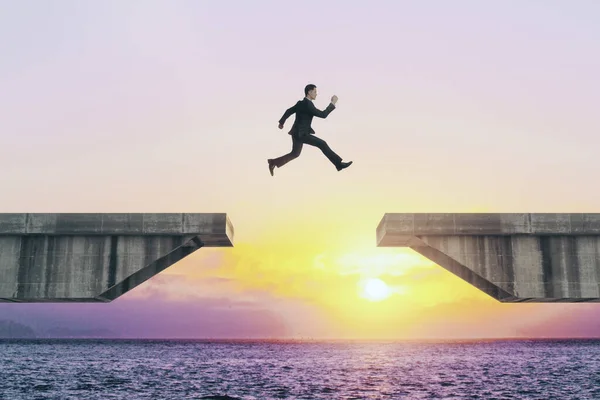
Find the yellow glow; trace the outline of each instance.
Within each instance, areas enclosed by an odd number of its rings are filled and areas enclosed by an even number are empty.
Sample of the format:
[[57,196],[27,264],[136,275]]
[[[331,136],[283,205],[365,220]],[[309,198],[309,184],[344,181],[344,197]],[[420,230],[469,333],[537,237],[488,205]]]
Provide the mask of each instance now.
[[[376,246],[373,228],[384,213],[380,210],[370,211],[350,219],[338,207],[318,205],[323,210],[312,210],[310,219],[303,213],[287,211],[288,203],[280,213],[286,214],[285,224],[280,221],[279,213],[266,216],[269,229],[259,230],[249,223],[245,227],[241,222],[236,225],[242,233],[237,236],[234,247],[230,249],[203,249],[184,259],[161,274],[173,280],[160,286],[161,293],[169,289],[169,297],[180,298],[197,296],[245,303],[242,307],[255,307],[286,321],[291,335],[314,331],[316,335],[340,338],[366,338],[417,337],[429,335],[451,335],[445,325],[450,316],[456,320],[464,316],[478,328],[483,311],[497,305],[497,301],[410,248],[382,248]],[[461,323],[454,325],[453,332],[470,333]],[[511,329],[494,326],[494,332]],[[322,225],[315,225],[314,220],[323,220]]]
[[389,297],[391,294],[390,290],[386,283],[380,279],[376,278],[371,278],[362,282],[361,292],[361,296],[371,301],[380,301]]

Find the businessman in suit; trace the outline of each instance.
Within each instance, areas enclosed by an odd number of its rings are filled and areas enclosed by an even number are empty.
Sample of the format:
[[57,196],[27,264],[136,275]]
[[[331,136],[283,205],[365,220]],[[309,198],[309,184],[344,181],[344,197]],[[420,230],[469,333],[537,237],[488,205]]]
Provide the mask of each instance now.
[[278,129],[283,129],[285,121],[293,114],[296,114],[294,123],[291,129],[288,133],[292,138],[292,148],[291,152],[275,159],[268,159],[269,171],[273,177],[275,167],[281,167],[290,161],[298,157],[301,153],[304,143],[319,148],[323,153],[334,165],[339,172],[352,164],[352,161],[347,162],[343,162],[341,157],[334,152],[325,141],[315,136],[315,132],[311,125],[313,117],[325,118],[336,108],[337,96],[333,96],[330,103],[325,110],[318,110],[313,103],[317,95],[317,89],[315,84],[309,84],[304,89],[305,97],[293,106],[287,109],[279,121]]

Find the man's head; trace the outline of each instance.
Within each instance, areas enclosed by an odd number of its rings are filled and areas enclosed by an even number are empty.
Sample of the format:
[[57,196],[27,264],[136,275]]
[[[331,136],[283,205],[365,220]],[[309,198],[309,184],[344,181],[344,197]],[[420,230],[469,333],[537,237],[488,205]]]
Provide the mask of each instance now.
[[312,100],[315,100],[317,96],[317,90],[316,85],[312,84],[309,84],[304,88],[305,96]]

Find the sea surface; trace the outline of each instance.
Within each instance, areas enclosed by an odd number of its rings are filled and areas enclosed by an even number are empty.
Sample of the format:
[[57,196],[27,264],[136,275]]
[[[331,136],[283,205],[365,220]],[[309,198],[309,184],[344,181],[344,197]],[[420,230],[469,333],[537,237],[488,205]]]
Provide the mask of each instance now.
[[257,341],[214,342],[187,340],[0,340],[0,399],[14,400],[29,399],[338,399],[600,399],[600,340],[531,340],[367,343],[355,342],[279,342]]

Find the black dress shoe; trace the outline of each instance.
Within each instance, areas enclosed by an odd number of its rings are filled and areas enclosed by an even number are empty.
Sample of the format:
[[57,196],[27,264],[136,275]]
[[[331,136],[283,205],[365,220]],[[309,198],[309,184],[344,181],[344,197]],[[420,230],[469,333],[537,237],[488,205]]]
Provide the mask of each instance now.
[[269,171],[272,177],[274,175],[274,171],[275,165],[274,166],[273,161],[272,159],[268,159],[269,169]]
[[350,166],[353,162],[354,161],[351,161],[347,162],[342,162],[336,167],[338,171],[342,171],[341,170],[346,168]]

